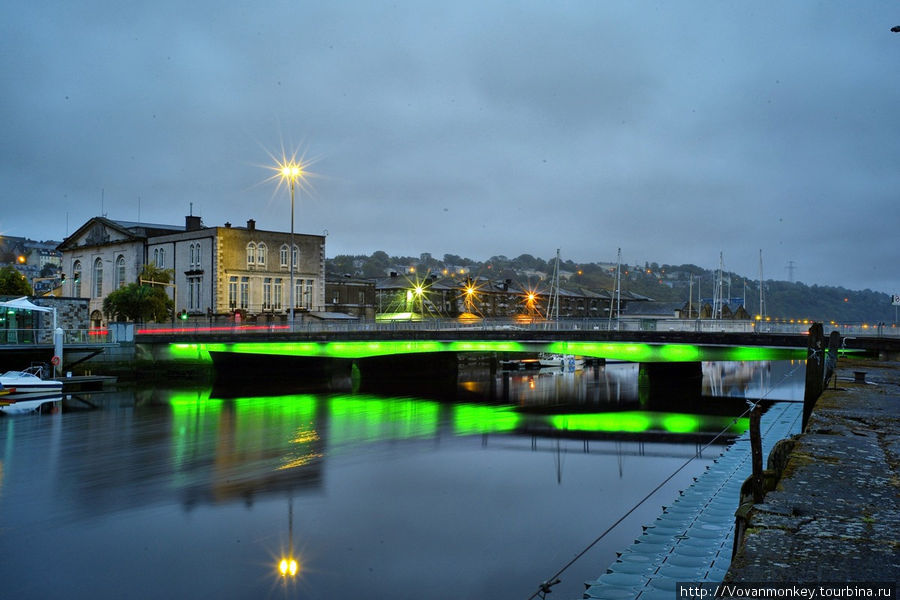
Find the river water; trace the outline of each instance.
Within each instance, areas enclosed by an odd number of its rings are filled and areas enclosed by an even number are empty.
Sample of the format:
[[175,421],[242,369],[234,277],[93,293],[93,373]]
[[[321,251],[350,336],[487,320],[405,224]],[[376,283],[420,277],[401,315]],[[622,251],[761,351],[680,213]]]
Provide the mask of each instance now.
[[[576,371],[497,374],[475,367],[462,370],[457,385],[435,391],[423,383],[362,392],[357,384],[325,390],[297,390],[268,395],[260,381],[253,395],[228,389],[178,388],[167,384],[71,397],[40,412],[0,416],[0,567],[3,598],[430,598],[525,598],[691,457],[714,433],[739,431],[745,420],[733,420],[747,405],[741,397],[802,400],[803,367],[792,363],[704,364],[704,397],[687,402],[646,397],[636,364],[613,364]],[[676,494],[707,466],[723,446],[709,447],[561,576],[552,597],[580,599],[584,581],[598,576]]]

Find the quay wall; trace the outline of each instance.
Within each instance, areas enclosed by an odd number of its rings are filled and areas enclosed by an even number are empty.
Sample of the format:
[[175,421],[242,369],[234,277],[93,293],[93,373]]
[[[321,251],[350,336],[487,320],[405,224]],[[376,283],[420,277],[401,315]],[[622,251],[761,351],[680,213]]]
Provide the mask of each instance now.
[[900,536],[897,529],[900,518],[900,363],[875,360],[840,360],[836,379],[817,401],[805,431],[795,438],[774,489],[748,511],[742,540],[725,577],[725,582],[840,582],[851,583],[900,582]]

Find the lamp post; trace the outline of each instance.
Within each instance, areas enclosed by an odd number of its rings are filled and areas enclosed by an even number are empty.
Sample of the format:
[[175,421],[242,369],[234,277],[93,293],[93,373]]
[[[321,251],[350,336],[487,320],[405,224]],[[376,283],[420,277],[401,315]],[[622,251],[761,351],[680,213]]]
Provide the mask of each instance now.
[[294,276],[295,266],[294,237],[294,211],[295,185],[297,180],[303,178],[303,171],[302,164],[292,160],[279,163],[281,178],[288,182],[290,190],[291,206],[290,231],[289,266],[289,284],[290,288],[289,297],[289,322],[291,330],[293,332],[294,320],[295,296]]

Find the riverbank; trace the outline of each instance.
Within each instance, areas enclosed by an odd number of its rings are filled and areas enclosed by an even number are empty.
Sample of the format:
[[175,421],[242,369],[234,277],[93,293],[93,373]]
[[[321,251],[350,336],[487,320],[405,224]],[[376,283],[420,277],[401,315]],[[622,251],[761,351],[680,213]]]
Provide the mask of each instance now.
[[[725,582],[900,582],[900,535],[897,530],[900,519],[900,363],[841,359],[838,365],[838,377],[817,401],[806,431],[797,437],[775,489],[749,511],[744,539],[725,577]],[[865,372],[863,381],[856,375]]]

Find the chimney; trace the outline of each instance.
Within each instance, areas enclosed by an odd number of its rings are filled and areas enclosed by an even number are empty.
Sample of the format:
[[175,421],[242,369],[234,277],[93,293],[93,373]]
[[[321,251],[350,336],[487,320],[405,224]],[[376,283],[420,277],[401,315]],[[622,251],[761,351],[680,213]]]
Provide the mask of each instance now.
[[201,217],[189,215],[185,217],[185,231],[196,231],[201,229],[202,227]]
[[247,222],[247,228],[250,232],[255,230],[255,220],[250,218]]

